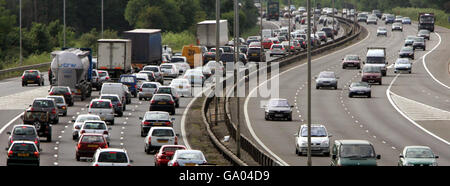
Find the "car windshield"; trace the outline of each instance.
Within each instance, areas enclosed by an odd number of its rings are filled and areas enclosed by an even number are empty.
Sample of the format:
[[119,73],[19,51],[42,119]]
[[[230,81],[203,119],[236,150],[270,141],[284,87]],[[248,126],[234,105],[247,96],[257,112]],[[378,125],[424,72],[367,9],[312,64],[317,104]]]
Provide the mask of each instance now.
[[157,85],[153,83],[146,83],[142,85],[142,88],[157,88]]
[[363,68],[363,72],[366,73],[381,73],[381,69],[380,67],[370,66],[366,66]]
[[378,28],[378,30],[382,31],[386,31],[387,29],[383,27],[384,28]]
[[424,42],[424,38],[420,37],[416,37],[414,40],[416,42]]
[[420,22],[423,23],[434,23],[434,17],[432,16],[421,16],[420,18]]
[[13,134],[14,135],[34,135],[36,134],[34,128],[30,127],[18,127],[14,129]]
[[433,152],[429,149],[423,148],[408,148],[406,152],[406,158],[434,158]]
[[196,70],[190,70],[186,72],[185,75],[188,76],[195,75],[193,76],[198,75],[200,75],[198,76],[203,75],[202,71]]
[[180,85],[189,84],[189,81],[188,81],[184,79],[174,79],[176,80],[172,80],[171,85]]
[[112,152],[104,152],[100,153],[98,160],[98,162],[113,163],[128,163],[128,159],[126,154],[123,152],[116,152],[110,151]]
[[111,108],[110,102],[102,101],[96,101],[91,104],[91,108]]
[[81,141],[81,142],[86,143],[103,143],[105,142],[103,136],[97,135],[84,135]]
[[158,101],[172,101],[171,96],[169,95],[155,95],[153,98],[153,100]]
[[83,122],[89,120],[100,120],[98,116],[84,116],[86,117],[81,117],[76,120],[76,122]]
[[276,48],[280,49],[284,47],[281,45],[272,45],[272,48]]
[[86,122],[84,125],[84,129],[106,129],[106,127],[104,123],[96,122]]
[[346,56],[346,60],[359,60],[359,57],[357,56]]
[[385,58],[383,57],[367,57],[366,60],[367,58],[367,63],[378,64],[384,64],[385,62]]
[[29,152],[35,152],[36,150],[35,146],[33,144],[23,143],[15,143],[11,149],[11,151],[20,151],[24,152],[22,151]]
[[98,72],[98,73],[100,77],[104,77],[107,76],[107,72]]
[[183,150],[186,148],[180,147],[165,147],[161,150],[164,152],[175,152],[177,150]]
[[62,97],[46,97],[54,100],[55,100],[56,103],[64,103],[64,98]]
[[174,135],[174,133],[172,129],[156,129],[155,131],[154,129],[151,136],[160,137],[173,137]]
[[357,83],[353,83],[352,82],[351,87],[369,87],[369,84],[365,82],[358,82]]
[[51,92],[53,92],[55,94],[63,94],[67,92],[68,92],[68,88],[62,87],[54,87]]
[[54,107],[54,105],[52,101],[46,100],[37,100],[33,103],[32,107],[39,108],[49,108]]
[[320,73],[319,78],[335,78],[335,77],[334,73]]
[[130,76],[125,76],[127,77],[122,77],[120,78],[120,82],[129,83],[134,83],[135,82],[135,78]]
[[404,47],[400,50],[403,52],[412,52],[413,50],[413,48],[409,47]]
[[114,102],[118,102],[119,100],[117,96],[101,96],[100,100],[101,99],[108,99]]
[[340,150],[340,156],[343,158],[373,158],[375,157],[375,153],[373,147],[370,145],[366,145],[360,144],[362,145],[353,144],[351,145],[342,145],[341,149]]
[[[326,137],[328,136],[326,131],[324,127],[311,127],[311,137]],[[308,135],[308,127],[304,127],[303,129],[302,127],[301,136],[303,137],[307,137]]]
[[232,54],[226,53],[228,54],[222,54],[220,57],[220,61],[227,62],[233,62],[234,60],[234,55]]
[[410,63],[408,59],[399,59],[395,62],[398,64],[409,64]]
[[271,107],[289,107],[289,104],[287,100],[272,100],[269,105]]
[[419,34],[429,34],[429,31],[427,30],[421,30],[420,29]]
[[169,114],[167,113],[147,113],[144,118],[144,120],[169,120]]
[[158,93],[171,94],[172,93],[171,88],[159,88],[157,92]]
[[178,154],[178,155],[177,159],[184,160],[203,160],[203,158],[202,154],[198,153],[182,153]]
[[142,70],[149,71],[158,72],[158,70],[159,72],[158,67],[144,67],[144,69]]
[[175,57],[171,59],[171,62],[174,62],[172,63],[177,62],[184,62],[185,61],[184,58]]
[[36,76],[40,74],[36,71],[25,71],[25,75],[31,75]]

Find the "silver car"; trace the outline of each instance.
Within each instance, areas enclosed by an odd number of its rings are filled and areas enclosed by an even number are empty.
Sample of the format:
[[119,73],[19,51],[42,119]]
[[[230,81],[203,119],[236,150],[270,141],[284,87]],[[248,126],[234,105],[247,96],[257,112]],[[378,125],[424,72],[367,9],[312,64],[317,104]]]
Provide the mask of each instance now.
[[412,69],[412,64],[409,60],[409,58],[398,58],[396,62],[395,61],[394,69],[395,67],[394,73],[396,73],[400,72],[405,71],[409,73],[411,73]]
[[386,27],[378,27],[377,32],[377,36],[382,35],[387,36],[387,31]]
[[86,133],[93,134],[101,134],[104,136],[108,143],[108,147],[109,146],[111,145],[109,143],[111,138],[110,135],[110,131],[112,128],[107,126],[105,122],[104,121],[90,120],[86,120],[88,121],[84,121],[83,125],[82,125],[80,130],[79,135],[80,136]]
[[315,77],[316,81],[316,89],[318,89],[322,87],[332,87],[337,90],[338,84],[337,78],[338,79],[340,78],[336,77],[334,72],[328,71],[324,71],[320,73],[318,77]]
[[139,100],[146,99],[144,100],[148,100],[151,99],[156,92],[159,86],[161,86],[161,84],[156,82],[145,82],[140,86],[138,90],[139,90],[138,95]]
[[75,140],[79,138],[79,132],[81,128],[81,127],[85,121],[89,120],[94,121],[101,121],[101,119],[98,115],[88,114],[83,114],[81,115],[77,115],[79,116],[75,119],[77,120],[72,120],[73,124],[72,132],[73,140]]
[[188,96],[192,96],[191,85],[189,81],[190,80],[180,78],[178,79],[176,79],[172,80],[170,85],[169,86],[173,87],[176,91],[181,97]]
[[63,96],[47,96],[46,98],[54,99],[57,107],[58,109],[59,114],[64,115],[62,116],[67,116],[67,111],[68,105],[67,105]]
[[160,147],[164,145],[178,145],[178,136],[175,132],[175,130],[171,127],[152,127],[147,134],[144,141],[145,142],[145,146],[144,151],[148,154],[150,154],[150,152],[155,150],[159,150]]
[[110,99],[95,99],[90,102],[90,103],[88,111],[89,114],[95,114],[99,116],[100,116],[101,120],[104,121],[110,122],[111,125],[114,125],[114,121],[115,117],[114,114],[115,114],[113,105]]
[[163,76],[161,72],[161,70],[159,66],[152,65],[148,65],[143,68],[143,71],[153,71],[156,79],[155,81],[160,83],[163,84],[164,82]]
[[196,150],[176,150],[172,158],[168,163],[168,166],[196,166],[198,165],[207,164],[207,161],[202,151]]
[[[328,133],[324,125],[316,124],[312,124],[311,127],[311,153],[320,153],[328,157],[330,153],[330,149],[329,138],[333,136],[332,135]],[[308,149],[308,126],[305,124],[301,126],[299,132],[294,135],[295,137],[296,149],[295,151],[297,155],[299,155],[306,154]]]
[[270,57],[272,57],[274,55],[280,55],[284,56],[286,54],[286,50],[282,44],[274,44],[271,46],[270,53]]
[[274,98],[269,100],[267,105],[264,106],[265,112],[265,120],[272,120],[276,118],[287,119],[285,120],[292,121],[292,108],[294,107],[289,104],[287,99],[280,99]]

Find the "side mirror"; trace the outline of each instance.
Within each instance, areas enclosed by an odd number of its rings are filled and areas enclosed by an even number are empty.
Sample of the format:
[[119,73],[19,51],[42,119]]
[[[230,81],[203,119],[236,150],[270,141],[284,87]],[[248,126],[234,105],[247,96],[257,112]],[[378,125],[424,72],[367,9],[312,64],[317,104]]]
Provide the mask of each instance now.
[[378,154],[376,157],[376,159],[381,159],[381,155]]
[[440,157],[439,156],[435,156],[436,159]]
[[176,120],[175,118],[171,118],[171,120],[172,122]]
[[143,120],[143,117],[139,117],[139,120]]
[[5,134],[10,135],[11,135],[11,132],[8,132]]
[[336,159],[337,158],[336,154],[333,154],[332,157],[332,159]]
[[179,134],[176,134],[177,137],[179,137]]
[[401,154],[400,153],[399,158],[403,158],[405,157]]
[[291,104],[290,108],[294,108],[293,104],[292,106]]
[[70,121],[74,123],[75,121],[76,120],[72,120]]
[[331,133],[327,136],[329,137],[332,137],[333,135]]

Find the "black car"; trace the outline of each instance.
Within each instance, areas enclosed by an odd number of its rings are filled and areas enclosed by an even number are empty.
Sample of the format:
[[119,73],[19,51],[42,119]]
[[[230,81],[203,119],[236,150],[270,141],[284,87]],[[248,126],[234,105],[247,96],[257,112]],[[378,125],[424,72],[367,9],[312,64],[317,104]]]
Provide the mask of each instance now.
[[74,104],[74,99],[71,91],[69,87],[59,86],[55,86],[49,91],[49,95],[56,96],[63,96],[65,101],[68,105],[69,106],[73,106]]
[[226,53],[233,53],[234,52],[233,47],[229,46],[223,46],[219,47],[222,48],[225,54]]
[[116,94],[102,94],[99,99],[106,99],[111,100],[112,103],[114,108],[114,112],[119,116],[117,117],[122,117],[125,105]]
[[286,99],[270,99],[267,105],[263,106],[265,107],[265,120],[272,120],[276,118],[283,119],[285,119],[289,121],[292,121],[292,110],[293,106],[290,105]]
[[22,76],[22,86],[27,86],[29,84],[37,84],[39,86],[43,86],[44,84],[44,79],[43,74],[41,74],[39,70],[25,70]]
[[415,48],[420,48],[424,50],[425,52],[426,48],[425,41],[423,37],[418,37],[414,38],[414,41],[412,47],[413,45],[413,50],[417,49]]
[[158,126],[156,127],[164,126],[173,127],[173,121],[176,119],[170,117],[168,112],[154,111],[147,111],[142,119],[142,117],[139,118],[141,121],[140,129],[141,127],[140,134],[141,132],[141,137],[145,137],[150,129],[152,128],[150,127]]
[[402,47],[402,48],[399,52],[399,57],[402,58],[410,58],[414,60],[414,51],[412,47],[408,46],[406,47]]
[[8,146],[7,145],[8,149],[14,141],[31,141],[35,143],[39,150],[40,148],[40,142],[39,137],[37,133],[37,131],[35,127],[31,125],[15,125],[12,130],[12,132],[7,132],[7,135],[9,135]]
[[334,28],[328,27],[324,27],[320,30],[326,33],[326,37],[330,38],[334,38],[333,29]]
[[242,46],[239,46],[240,53],[247,53],[248,49],[249,48],[245,45],[240,45]]
[[155,94],[152,98],[150,102],[150,106],[149,111],[164,111],[168,112],[172,115],[176,114],[175,113],[176,108],[175,107],[175,102],[170,94]]
[[12,143],[11,147],[6,149],[8,152],[7,162],[7,166],[28,165],[40,166],[40,155],[39,150],[35,144],[33,143],[35,142],[27,141],[16,141]]
[[366,82],[355,82],[357,83],[352,83],[349,87],[349,97],[351,98],[355,96],[365,96],[369,98],[371,98],[371,86]]
[[395,16],[393,15],[387,15],[385,19],[385,24],[393,24],[395,21]]
[[214,52],[205,52],[203,56],[203,63],[205,64],[210,61],[214,61],[216,57],[216,53]]
[[[248,61],[252,61],[261,62],[265,62],[266,60],[266,56],[264,50],[262,50],[262,56],[261,55],[261,48],[259,47],[250,47],[247,52]],[[261,61],[261,57],[262,57],[262,61]]]
[[168,86],[162,86],[158,87],[156,94],[169,94],[173,97],[171,98],[175,101],[175,105],[178,109],[179,105],[179,96],[175,89],[175,88]]

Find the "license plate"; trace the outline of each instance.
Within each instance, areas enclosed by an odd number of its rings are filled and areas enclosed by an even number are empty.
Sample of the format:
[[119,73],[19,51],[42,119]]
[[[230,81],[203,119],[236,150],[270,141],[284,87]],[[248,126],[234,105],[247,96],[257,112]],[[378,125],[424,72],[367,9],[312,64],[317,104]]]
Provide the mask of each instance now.
[[101,117],[101,120],[105,120],[105,117]]
[[27,153],[18,153],[18,156],[21,157],[29,157],[29,154]]
[[160,143],[167,143],[169,141],[167,140],[159,140],[158,138],[157,142]]
[[162,123],[155,123],[152,125],[162,125]]
[[347,66],[353,66],[353,64],[352,63],[348,63]]
[[88,145],[88,147],[94,147],[95,148],[99,146],[97,145]]
[[282,114],[275,114],[275,117],[282,117],[284,115]]
[[35,82],[33,80],[29,80],[26,82],[30,83]]
[[257,54],[252,54],[252,56],[257,56]]
[[364,92],[356,92],[359,94],[364,94]]
[[184,86],[179,86],[178,88],[182,89],[183,87]]
[[165,102],[160,102],[157,104],[163,105],[164,104],[168,104]]
[[376,82],[373,80],[368,80],[369,83]]
[[195,166],[197,164],[193,163],[186,163],[185,166]]

